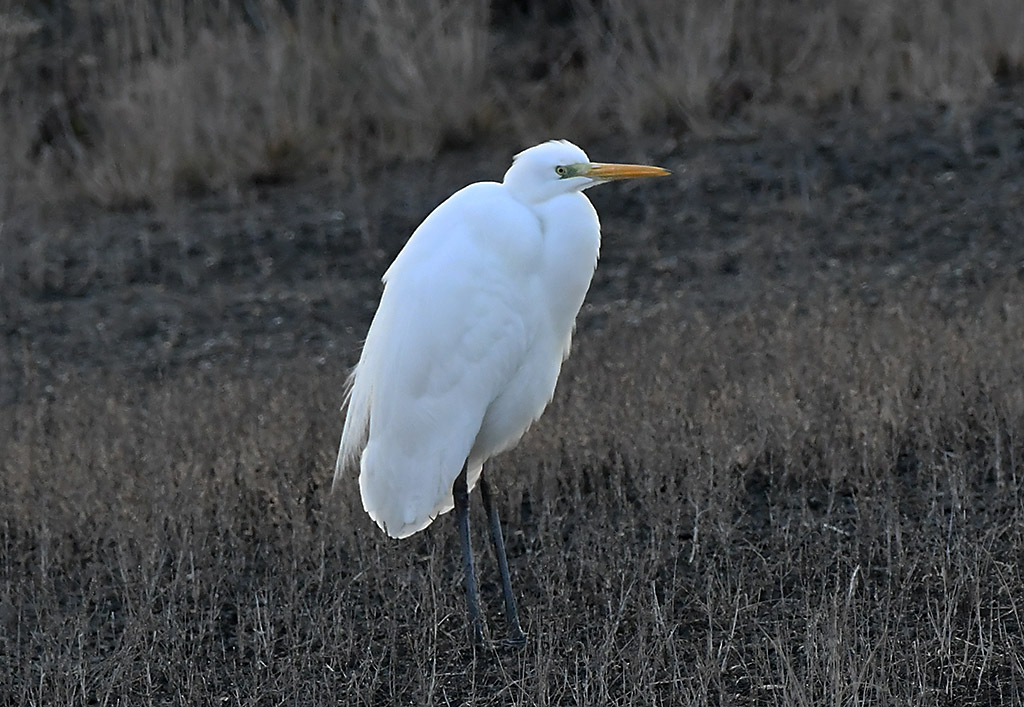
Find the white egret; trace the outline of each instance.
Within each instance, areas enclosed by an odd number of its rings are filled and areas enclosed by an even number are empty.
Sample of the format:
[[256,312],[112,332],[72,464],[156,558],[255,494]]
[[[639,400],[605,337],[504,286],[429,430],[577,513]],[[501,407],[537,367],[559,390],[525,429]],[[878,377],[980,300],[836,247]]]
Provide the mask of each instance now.
[[427,527],[439,515],[455,508],[462,548],[471,628],[478,643],[483,638],[469,529],[468,492],[479,482],[502,580],[506,616],[513,643],[526,641],[516,611],[497,511],[481,469],[489,458],[514,446],[550,402],[563,360],[567,357],[576,318],[590,284],[599,256],[600,226],[596,212],[582,190],[611,180],[666,175],[668,171],[654,166],[592,163],[582,149],[566,141],[549,141],[518,153],[501,183],[483,182],[466,186],[442,203],[421,223],[383,276],[384,290],[346,394],[347,410],[334,477],[335,485],[348,464],[360,460],[359,486],[365,511],[389,536],[402,539]]

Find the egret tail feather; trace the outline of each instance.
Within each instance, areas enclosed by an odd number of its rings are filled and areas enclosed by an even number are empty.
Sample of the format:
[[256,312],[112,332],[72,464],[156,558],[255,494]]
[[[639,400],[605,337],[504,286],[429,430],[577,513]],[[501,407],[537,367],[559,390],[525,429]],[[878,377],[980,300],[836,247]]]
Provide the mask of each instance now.
[[347,410],[332,482],[332,491],[336,488],[345,471],[359,456],[366,443],[368,434],[370,393],[366,381],[361,381],[359,375],[359,366],[356,366],[346,380],[342,410]]

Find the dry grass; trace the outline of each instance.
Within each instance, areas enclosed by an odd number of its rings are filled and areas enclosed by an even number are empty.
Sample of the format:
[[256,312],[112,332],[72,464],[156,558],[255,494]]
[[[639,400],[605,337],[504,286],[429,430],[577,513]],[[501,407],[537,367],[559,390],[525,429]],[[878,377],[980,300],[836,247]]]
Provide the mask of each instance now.
[[698,1],[673,3],[662,0],[612,1],[598,9],[579,3],[586,30],[580,33],[586,45],[585,83],[592,91],[586,101],[607,110],[613,124],[634,132],[669,121],[700,128],[734,113],[747,101],[775,101],[814,108],[838,103],[865,105],[879,110],[894,99],[935,102],[954,107],[971,103],[993,84],[997,74],[1018,71],[1024,66],[1024,10],[1015,0],[997,0],[975,3],[942,3],[931,0],[889,0],[885,2],[765,2],[761,0]]
[[428,157],[447,144],[500,137],[506,149],[557,133],[584,140],[624,130],[630,135],[667,123],[706,131],[737,116],[755,120],[758,105],[777,102],[814,107],[839,103],[884,107],[893,98],[957,106],[972,103],[996,80],[1019,76],[1024,67],[1024,8],[1014,0],[944,3],[933,0],[890,0],[886,2],[642,1],[572,2],[558,12],[538,5],[525,16],[513,4],[480,0],[431,0],[427,2],[313,3],[210,3],[101,0],[94,2],[19,3],[0,1],[0,132],[5,156],[0,178],[23,199],[48,203],[70,190],[109,205],[162,204],[185,192],[234,190],[254,180],[276,180],[318,168],[342,176],[362,173],[385,160]]
[[[468,127],[485,70],[487,5],[479,0],[435,0],[412,4],[386,0],[370,3],[298,4],[292,13],[276,2],[246,4],[244,11],[228,3],[104,1],[63,5],[70,26],[54,57],[52,43],[25,37],[20,69],[22,84],[10,86],[4,121],[14,153],[32,159],[26,170],[45,184],[66,177],[99,202],[116,205],[159,202],[175,194],[236,187],[242,179],[278,179],[318,166],[342,170],[368,156],[374,160],[432,155],[446,137]],[[46,88],[26,85],[26,77],[42,73],[48,77]],[[36,105],[18,105],[17,100],[33,101]],[[36,22],[37,35],[46,25]],[[25,17],[8,11],[5,17]]]
[[[494,462],[530,643],[519,653],[468,652],[455,534],[448,517],[406,542],[389,541],[363,516],[352,478],[333,499],[326,486],[341,419],[336,411],[344,372],[297,360],[270,379],[241,378],[227,371],[182,372],[157,383],[83,374],[27,397],[5,414],[0,458],[1,612],[0,692],[28,704],[780,704],[1012,705],[1024,699],[1022,474],[1024,289],[1010,281],[957,315],[937,309],[922,289],[889,290],[871,307],[840,291],[724,316],[666,308],[637,324],[613,319],[606,334],[582,335],[550,412],[516,451]],[[496,577],[489,555],[480,553],[492,623],[500,631]]]

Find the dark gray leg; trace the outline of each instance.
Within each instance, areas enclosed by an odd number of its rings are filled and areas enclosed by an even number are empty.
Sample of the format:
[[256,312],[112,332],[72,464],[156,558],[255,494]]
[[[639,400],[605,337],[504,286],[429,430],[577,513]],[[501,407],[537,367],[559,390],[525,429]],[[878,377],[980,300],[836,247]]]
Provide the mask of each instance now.
[[469,526],[467,469],[465,465],[453,485],[453,491],[455,514],[459,532],[463,556],[466,595],[470,622],[474,641],[480,646],[483,642],[482,625],[480,615],[478,591],[476,581]]
[[489,486],[485,478],[482,475],[479,482],[484,506],[488,517],[491,538],[500,571],[505,605],[505,612],[510,632],[509,642],[518,645],[525,644],[526,636],[520,624],[515,599],[511,586],[508,565],[499,518],[496,507],[493,502]]

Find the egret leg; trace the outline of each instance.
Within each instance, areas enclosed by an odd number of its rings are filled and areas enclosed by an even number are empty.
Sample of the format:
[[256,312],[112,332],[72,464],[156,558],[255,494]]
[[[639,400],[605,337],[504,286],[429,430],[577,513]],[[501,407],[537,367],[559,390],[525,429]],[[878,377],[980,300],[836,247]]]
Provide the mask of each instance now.
[[496,506],[493,502],[489,485],[482,475],[479,482],[483,501],[489,522],[490,534],[501,576],[505,607],[506,618],[511,634],[509,641],[514,644],[521,645],[525,643],[527,637],[520,624],[515,599],[511,585],[507,559],[500,522]]
[[468,507],[468,492],[467,469],[465,465],[453,484],[453,491],[455,514],[458,526],[463,556],[466,595],[470,622],[474,640],[480,646],[483,642],[483,636],[479,605],[479,598],[473,558],[470,534]]

